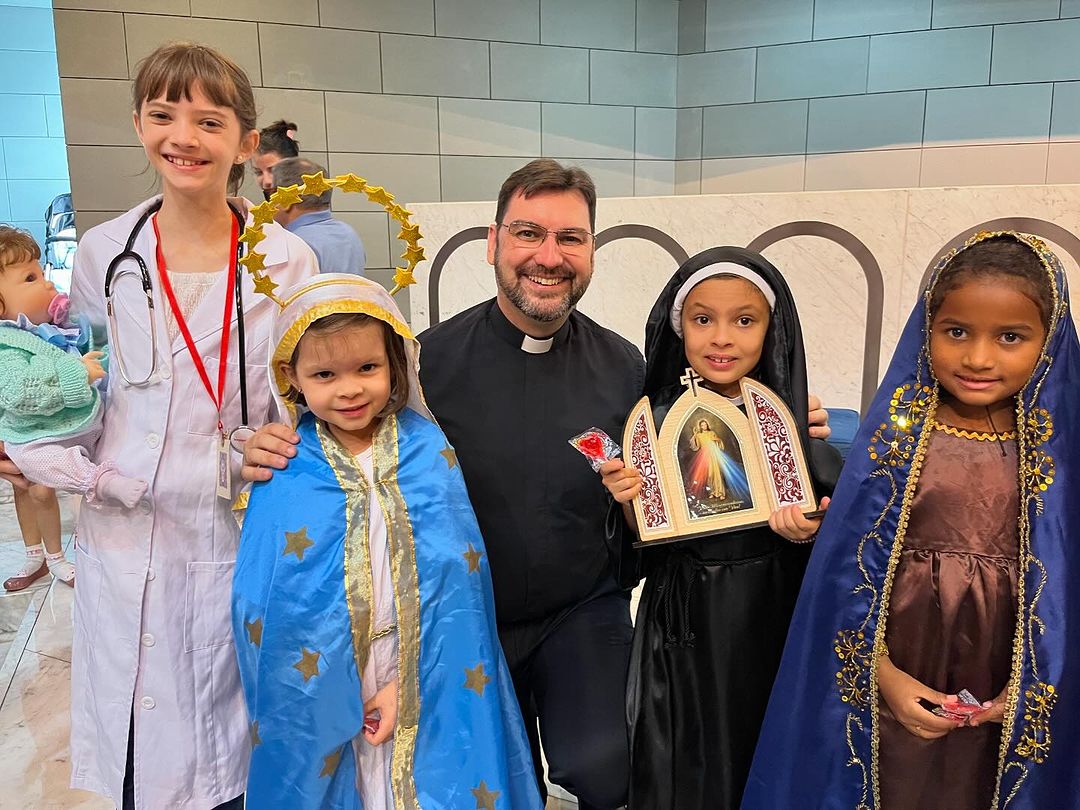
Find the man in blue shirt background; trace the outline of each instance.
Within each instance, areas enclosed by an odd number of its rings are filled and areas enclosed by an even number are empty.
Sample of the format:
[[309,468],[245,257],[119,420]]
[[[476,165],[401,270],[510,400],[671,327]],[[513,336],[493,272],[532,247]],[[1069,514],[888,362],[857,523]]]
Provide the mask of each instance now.
[[[294,233],[310,246],[316,255],[320,271],[326,273],[350,273],[362,275],[365,267],[366,257],[362,242],[353,228],[346,223],[332,217],[330,207],[332,190],[327,190],[322,195],[305,197],[302,202],[280,210],[275,216],[276,221],[288,230]],[[281,160],[272,167],[274,186],[281,187],[303,184],[302,176],[326,171],[319,165],[305,158],[295,157]]]

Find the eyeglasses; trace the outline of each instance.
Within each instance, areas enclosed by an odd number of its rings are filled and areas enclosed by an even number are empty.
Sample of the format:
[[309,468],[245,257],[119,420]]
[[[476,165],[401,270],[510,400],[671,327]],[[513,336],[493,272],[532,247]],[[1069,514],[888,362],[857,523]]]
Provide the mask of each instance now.
[[500,227],[506,228],[514,242],[523,247],[538,249],[549,235],[554,235],[557,244],[563,253],[574,255],[588,252],[591,248],[593,242],[594,234],[579,228],[572,228],[557,230],[550,230],[534,223],[523,221],[515,221],[508,224],[500,223]]

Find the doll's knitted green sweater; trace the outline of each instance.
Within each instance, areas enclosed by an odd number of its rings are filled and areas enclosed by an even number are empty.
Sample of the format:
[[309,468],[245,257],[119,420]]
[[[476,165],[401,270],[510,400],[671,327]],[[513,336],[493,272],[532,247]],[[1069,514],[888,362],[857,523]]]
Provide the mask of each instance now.
[[43,438],[64,436],[76,432],[93,418],[100,402],[99,392],[89,384],[87,370],[79,355],[68,353],[29,331],[3,325],[0,329],[0,440],[13,443],[24,443]]

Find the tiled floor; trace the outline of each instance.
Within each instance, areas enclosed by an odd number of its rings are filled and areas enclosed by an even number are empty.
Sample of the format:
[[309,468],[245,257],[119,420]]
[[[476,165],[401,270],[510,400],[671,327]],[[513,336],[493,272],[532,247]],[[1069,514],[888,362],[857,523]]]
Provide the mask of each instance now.
[[[0,590],[0,810],[110,810],[112,803],[94,794],[68,789],[70,772],[68,750],[70,690],[71,628],[73,590],[45,576],[29,589],[12,595]],[[8,486],[0,481],[0,581],[19,566],[24,554]],[[77,500],[61,497],[65,542],[69,558],[74,557],[70,545]],[[546,810],[573,810],[577,804],[558,798],[550,798]]]
[[[72,808],[107,810],[112,804],[87,792],[69,790],[68,740],[70,688],[71,619],[74,590],[45,577],[26,590],[15,593],[0,592],[0,788],[0,808],[7,810],[58,810]],[[0,483],[0,580],[20,566],[24,553],[8,485]],[[70,546],[77,505],[77,499],[61,496],[65,546],[69,558],[74,555]]]

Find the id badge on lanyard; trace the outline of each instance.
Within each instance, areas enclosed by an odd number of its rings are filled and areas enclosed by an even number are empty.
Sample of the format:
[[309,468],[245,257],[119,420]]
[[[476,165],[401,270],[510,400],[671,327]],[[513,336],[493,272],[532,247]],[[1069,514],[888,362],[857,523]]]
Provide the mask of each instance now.
[[[177,325],[185,341],[186,346],[205,389],[215,407],[217,415],[216,480],[216,490],[218,497],[232,501],[231,460],[230,445],[222,417],[228,353],[231,331],[231,315],[234,298],[234,286],[231,280],[236,275],[237,247],[239,232],[238,222],[234,219],[232,225],[232,239],[230,267],[230,281],[226,285],[225,303],[220,345],[220,353],[216,393],[211,383],[204,362],[196,347],[169,280],[156,217],[152,221],[157,244],[157,264],[160,280]],[[245,358],[240,358],[240,362],[244,362]]]
[[232,497],[231,474],[231,448],[219,419],[219,439],[217,451],[217,493],[218,497],[231,501]]

